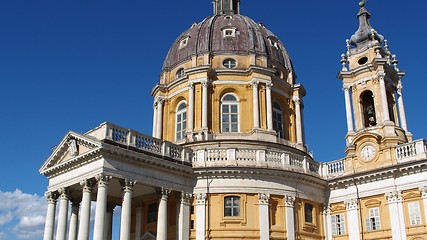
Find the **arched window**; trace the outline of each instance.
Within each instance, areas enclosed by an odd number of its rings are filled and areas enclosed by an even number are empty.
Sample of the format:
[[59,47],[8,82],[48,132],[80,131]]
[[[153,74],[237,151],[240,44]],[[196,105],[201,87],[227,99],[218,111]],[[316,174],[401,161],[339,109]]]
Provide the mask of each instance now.
[[178,105],[176,113],[176,139],[177,141],[182,139],[185,137],[186,123],[186,103],[184,102],[182,102],[178,104]]
[[240,216],[240,197],[236,196],[228,196],[224,198],[224,217],[236,217]]
[[238,102],[236,97],[234,94],[228,93],[223,96],[221,100],[221,131],[224,132],[238,132],[239,130],[239,115]]
[[395,123],[396,123],[395,118],[395,110],[394,105],[395,107],[395,101],[392,94],[391,93],[387,91],[387,100],[389,113],[389,117],[390,121],[394,122]]
[[364,126],[367,127],[375,126],[377,123],[375,111],[373,93],[370,91],[366,91],[362,93],[360,98],[362,107],[364,123]]
[[283,118],[281,106],[276,102],[274,102],[273,105],[273,128],[276,132],[277,133],[277,137],[282,138],[283,138],[283,127],[282,116]]
[[181,68],[177,70],[176,74],[176,78],[180,78],[184,76],[185,72],[184,73],[184,68]]

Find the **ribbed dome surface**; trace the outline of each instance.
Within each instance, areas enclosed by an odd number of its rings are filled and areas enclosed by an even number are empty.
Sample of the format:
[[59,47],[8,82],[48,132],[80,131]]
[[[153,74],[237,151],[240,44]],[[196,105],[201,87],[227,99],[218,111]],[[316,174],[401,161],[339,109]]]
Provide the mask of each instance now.
[[[234,54],[238,55],[255,54],[258,56],[265,56],[271,61],[284,67],[289,71],[292,71],[292,64],[285,48],[278,38],[261,23],[257,24],[251,18],[238,14],[233,15],[215,15],[208,17],[200,23],[195,23],[176,40],[170,49],[163,65],[163,70],[168,70],[173,68],[184,61],[190,60],[191,56],[205,54],[209,53],[214,54]],[[225,37],[223,29],[235,29],[234,37]],[[186,47],[182,47],[182,40],[187,39]]]

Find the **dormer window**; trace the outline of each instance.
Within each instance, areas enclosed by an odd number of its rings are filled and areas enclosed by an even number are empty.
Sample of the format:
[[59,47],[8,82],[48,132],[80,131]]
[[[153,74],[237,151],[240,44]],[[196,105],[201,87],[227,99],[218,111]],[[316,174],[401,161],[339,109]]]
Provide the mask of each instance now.
[[278,50],[280,49],[278,41],[278,39],[273,37],[269,37],[268,39],[271,46],[272,46]]
[[235,37],[236,35],[236,29],[234,28],[227,28],[222,30],[223,32],[223,37]]
[[181,39],[179,47],[179,49],[181,49],[187,46],[189,38],[190,37],[186,37],[182,39]]
[[223,61],[223,66],[226,68],[231,69],[236,67],[237,65],[236,60],[232,59],[227,59]]
[[184,77],[185,74],[184,69],[185,68],[181,68],[177,70],[176,74],[176,78],[180,78]]

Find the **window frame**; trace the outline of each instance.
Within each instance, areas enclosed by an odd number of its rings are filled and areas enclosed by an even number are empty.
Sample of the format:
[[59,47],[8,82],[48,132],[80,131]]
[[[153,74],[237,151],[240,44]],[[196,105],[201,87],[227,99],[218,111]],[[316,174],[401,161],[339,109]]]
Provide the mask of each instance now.
[[233,69],[237,67],[237,61],[235,59],[231,58],[226,58],[228,59],[223,60],[222,64],[225,68],[229,69]]
[[[151,203],[147,205],[147,224],[152,224],[157,222],[158,207],[157,203]],[[152,210],[153,210],[154,208],[154,211],[149,211]]]
[[332,234],[332,235],[337,236],[341,236],[346,234],[345,216],[344,213],[340,213],[338,214],[334,214],[331,216]]
[[[283,122],[283,112],[282,108],[280,104],[276,102],[273,102],[273,108],[272,106],[273,116],[273,130],[275,130],[277,134],[277,137],[282,138],[284,137]],[[280,118],[276,118],[279,114],[280,116]],[[275,107],[278,106],[279,108]],[[281,121],[278,121],[279,120]]]
[[[304,203],[304,219],[305,223],[312,224],[314,224],[314,216],[313,211],[314,209],[314,205],[310,203]],[[309,205],[311,209],[308,212],[308,209]]]
[[[177,105],[175,117],[175,140],[178,141],[185,139],[185,135],[187,126],[187,105],[186,101],[180,101]],[[182,109],[181,107],[184,103],[184,107]],[[178,127],[180,127],[180,130],[178,130]],[[181,118],[180,119],[180,120],[177,119]]]
[[[239,218],[242,216],[241,211],[241,198],[240,196],[232,195],[228,195],[230,196],[225,196],[223,199],[223,217],[226,218]],[[230,199],[231,205],[227,205],[227,199]],[[227,209],[230,209],[230,215],[227,215]],[[236,201],[237,199],[238,204],[236,205],[234,205]],[[235,212],[237,209],[237,215]]]
[[175,76],[177,79],[181,78],[185,76],[185,72],[184,68],[179,68],[176,72]]
[[[233,93],[226,93],[221,97],[220,108],[220,115],[221,113],[220,119],[221,129],[221,133],[235,133],[240,132],[240,115],[239,110],[240,112],[239,100],[237,96]],[[232,117],[233,115],[237,115],[237,122],[232,122]],[[234,97],[234,100],[225,100],[226,96],[230,96]],[[224,113],[224,106],[228,106],[229,113]],[[227,114],[229,120],[226,123],[224,120],[224,114]],[[232,106],[236,106],[236,112],[232,112]],[[227,124],[229,130],[225,131],[224,125]],[[233,126],[235,126],[237,131],[233,131]]]
[[[421,225],[422,223],[421,212],[420,205],[418,201],[412,201],[407,203],[408,208],[409,224],[410,226]],[[413,207],[416,206],[415,208]]]
[[368,211],[368,218],[365,219],[365,224],[367,232],[368,231],[372,231],[381,230],[381,219],[379,206],[374,208],[369,208]]

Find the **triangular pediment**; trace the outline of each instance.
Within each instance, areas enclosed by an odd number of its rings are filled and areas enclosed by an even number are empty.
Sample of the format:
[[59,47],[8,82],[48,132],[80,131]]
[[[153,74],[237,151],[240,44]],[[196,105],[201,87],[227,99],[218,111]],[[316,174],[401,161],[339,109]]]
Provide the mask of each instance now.
[[65,164],[91,152],[101,147],[101,142],[100,142],[92,137],[80,134],[73,132],[69,132],[62,140],[54,149],[52,153],[40,169],[40,173],[44,174],[48,170]]
[[155,235],[151,234],[153,233],[147,232],[139,239],[142,240],[154,240],[156,239]]

